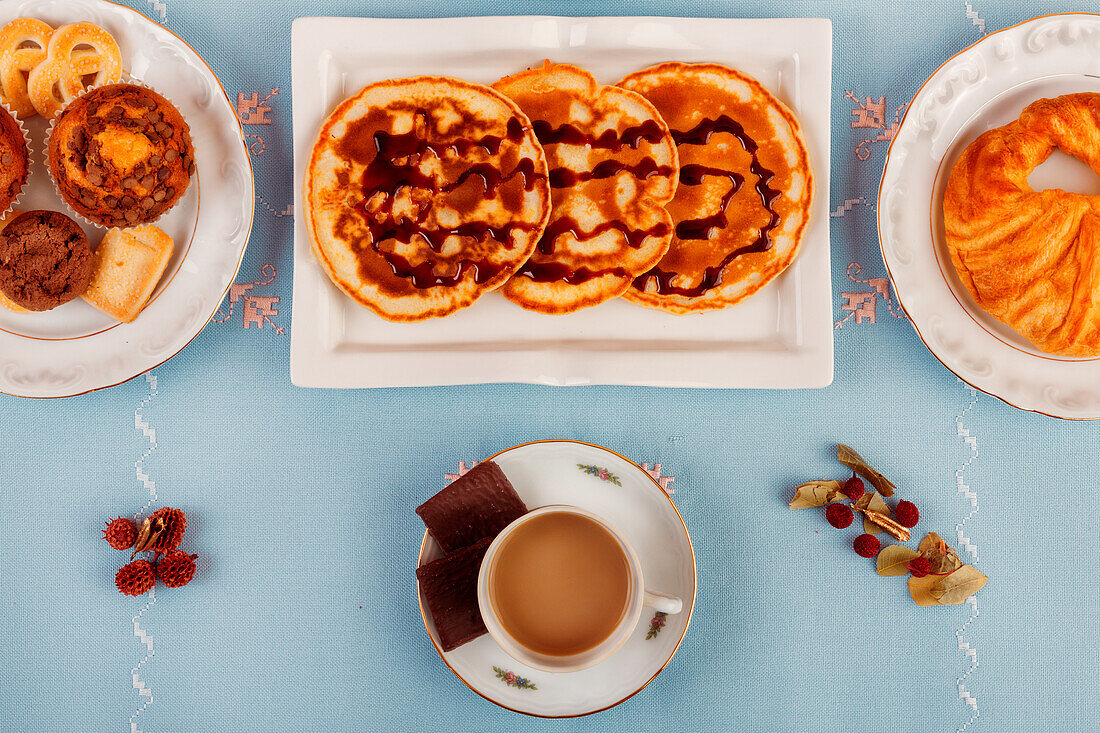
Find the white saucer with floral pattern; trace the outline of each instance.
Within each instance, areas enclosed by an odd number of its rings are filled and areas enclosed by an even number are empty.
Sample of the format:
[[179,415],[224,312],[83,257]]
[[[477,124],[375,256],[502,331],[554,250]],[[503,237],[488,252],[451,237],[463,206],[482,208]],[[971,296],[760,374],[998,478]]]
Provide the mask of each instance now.
[[[418,602],[429,637],[444,662],[461,681],[484,698],[511,711],[542,717],[571,717],[595,713],[617,705],[642,690],[671,662],[690,624],[696,593],[695,559],[689,533],[667,490],[646,470],[609,449],[580,442],[559,440],[530,443],[510,448],[491,457],[504,472],[529,509],[554,503],[578,506],[604,517],[624,535],[638,554],[647,584],[684,599],[681,614],[664,616],[645,609],[640,623],[624,646],[606,661],[583,671],[560,674],[539,671],[514,661],[487,634],[450,652],[444,653],[422,593]],[[419,552],[418,566],[436,559],[442,552],[426,531]]]

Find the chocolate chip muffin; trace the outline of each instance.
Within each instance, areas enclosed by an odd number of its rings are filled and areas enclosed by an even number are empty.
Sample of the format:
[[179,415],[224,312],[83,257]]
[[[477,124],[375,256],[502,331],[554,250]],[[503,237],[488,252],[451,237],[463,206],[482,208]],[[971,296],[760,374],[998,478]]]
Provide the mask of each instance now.
[[23,213],[11,220],[0,233],[0,289],[12,301],[23,308],[34,311],[46,311],[72,300],[85,292],[91,280],[93,260],[92,251],[85,233],[75,221],[60,212],[37,210]]
[[53,128],[48,147],[50,170],[63,198],[77,213],[95,223],[108,227],[130,227],[154,222],[183,195],[195,170],[194,153],[187,124],[177,109],[166,99],[145,87],[129,84],[113,84],[96,88],[76,99],[62,111]]
[[17,121],[6,109],[0,106],[0,213],[8,209],[18,196],[27,180],[29,169],[29,154],[25,137]]

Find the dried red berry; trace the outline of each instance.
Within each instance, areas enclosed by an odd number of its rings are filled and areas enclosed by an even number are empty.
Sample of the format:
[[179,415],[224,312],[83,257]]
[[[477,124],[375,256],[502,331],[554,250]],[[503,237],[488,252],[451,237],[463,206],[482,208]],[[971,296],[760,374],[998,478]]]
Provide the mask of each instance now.
[[879,539],[872,535],[864,533],[858,536],[854,542],[854,549],[856,553],[865,558],[872,558],[876,556],[880,550],[881,546]]
[[904,501],[899,502],[894,511],[896,521],[905,527],[910,528],[915,527],[919,520],[919,510],[912,502]]
[[907,566],[910,573],[915,577],[920,578],[925,576],[930,573],[931,567],[930,562],[928,558],[923,556],[917,556],[910,561]]
[[165,553],[170,550],[177,548],[181,542],[187,523],[185,514],[180,510],[168,507],[162,507],[149,516],[155,526],[158,519],[164,518],[165,529],[153,545],[147,549],[154,551],[158,555]]
[[133,596],[138,596],[147,593],[155,585],[155,574],[152,566],[147,560],[136,560],[120,568],[116,575],[115,584],[121,594]]
[[857,475],[853,474],[842,486],[841,490],[851,501],[858,501],[864,495],[866,490],[863,481]]
[[180,550],[170,550],[166,556],[157,563],[156,570],[157,574],[167,587],[173,588],[183,586],[190,582],[195,572],[195,559],[198,555],[192,555]]
[[114,548],[118,550],[124,550],[133,546],[137,535],[137,529],[133,521],[129,519],[120,517],[106,522],[107,528],[103,530],[106,541]]
[[852,524],[854,516],[853,511],[846,505],[837,503],[833,503],[828,506],[826,510],[826,517],[829,523],[834,527],[840,529],[846,528]]

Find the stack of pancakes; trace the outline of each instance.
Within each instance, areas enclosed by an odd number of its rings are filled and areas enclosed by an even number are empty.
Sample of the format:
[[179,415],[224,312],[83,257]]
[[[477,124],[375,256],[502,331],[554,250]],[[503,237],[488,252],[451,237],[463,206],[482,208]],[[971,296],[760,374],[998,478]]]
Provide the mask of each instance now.
[[341,104],[325,122],[313,149],[306,180],[307,216],[315,254],[332,281],[358,302],[390,320],[409,321],[448,315],[496,288],[522,308],[550,314],[568,313],[618,297],[675,314],[730,307],[758,290],[792,263],[806,229],[814,181],[800,127],[792,113],[752,77],[714,64],[666,63],[632,74],[613,86],[602,86],[583,68],[547,63],[485,86],[442,77],[421,77],[372,83]]

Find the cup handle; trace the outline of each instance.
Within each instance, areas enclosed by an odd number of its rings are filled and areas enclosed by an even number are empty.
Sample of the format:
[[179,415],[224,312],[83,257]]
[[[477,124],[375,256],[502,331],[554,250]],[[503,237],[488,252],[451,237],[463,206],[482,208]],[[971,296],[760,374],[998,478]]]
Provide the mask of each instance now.
[[683,604],[681,599],[678,597],[653,591],[647,589],[644,590],[643,601],[644,605],[652,608],[656,611],[662,612],[668,614],[677,614],[681,612]]

